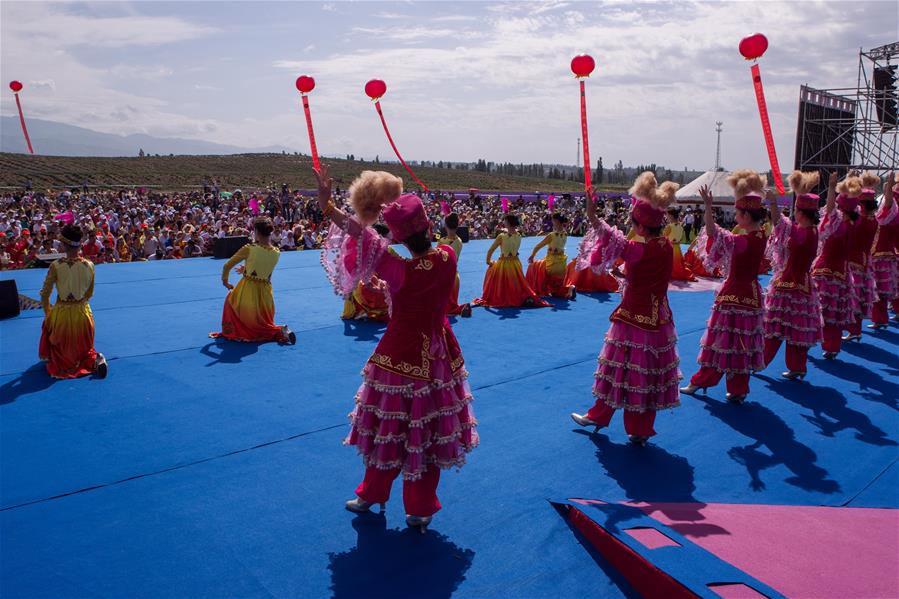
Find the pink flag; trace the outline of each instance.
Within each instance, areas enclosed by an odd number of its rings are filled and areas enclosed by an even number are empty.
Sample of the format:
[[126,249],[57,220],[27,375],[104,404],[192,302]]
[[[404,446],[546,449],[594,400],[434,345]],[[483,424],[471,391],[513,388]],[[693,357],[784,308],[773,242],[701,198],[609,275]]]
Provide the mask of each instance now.
[[551,212],[553,211],[555,201],[555,197],[552,193],[548,198],[547,205],[548,203],[548,211]]
[[59,220],[68,225],[73,224],[75,219],[74,214],[70,211],[58,214],[55,216],[55,220]]
[[259,205],[258,200],[254,197],[249,200],[249,207],[253,214],[255,215],[259,213]]
[[509,203],[508,198],[502,196],[501,200],[501,204],[502,212],[507,213],[509,212]]
[[443,200],[441,200],[440,204],[442,213],[444,216],[449,215],[451,211],[449,206],[447,202]]

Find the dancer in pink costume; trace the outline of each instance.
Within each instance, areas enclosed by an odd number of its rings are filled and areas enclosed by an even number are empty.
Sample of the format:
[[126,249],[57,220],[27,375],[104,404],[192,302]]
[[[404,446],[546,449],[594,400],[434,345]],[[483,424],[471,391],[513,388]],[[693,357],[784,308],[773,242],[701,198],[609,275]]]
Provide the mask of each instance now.
[[841,340],[846,341],[859,341],[861,337],[862,321],[867,318],[871,318],[873,305],[878,300],[874,273],[871,262],[871,251],[880,225],[876,216],[877,206],[875,186],[880,183],[879,177],[870,171],[860,174],[862,188],[859,198],[860,217],[856,222],[850,239],[848,260],[853,281],[855,321],[849,325],[847,334]]
[[832,173],[829,180],[827,200],[819,228],[819,245],[818,256],[813,266],[812,277],[819,295],[824,326],[822,347],[824,359],[834,359],[840,351],[842,331],[855,322],[852,274],[848,266],[849,246],[853,224],[858,218],[858,198],[861,193],[861,182],[858,176],[850,176],[838,184],[836,173]]
[[643,172],[629,192],[634,196],[631,218],[634,230],[642,241],[632,240],[597,216],[594,202],[588,193],[587,212],[592,228],[580,244],[578,268],[591,268],[598,274],[604,273],[620,258],[626,265],[626,282],[623,287],[621,304],[610,315],[611,324],[599,356],[593,389],[596,402],[585,415],[572,413],[571,417],[579,425],[600,428],[608,425],[616,409],[624,409],[624,426],[631,442],[642,445],[655,433],[653,426],[657,411],[678,406],[679,359],[676,348],[677,336],[667,297],[667,289],[673,266],[673,251],[670,241],[662,235],[666,210],[679,186],[671,181],[658,186],[653,172]]
[[812,264],[816,257],[818,244],[819,196],[810,192],[818,185],[819,172],[803,172],[796,170],[789,176],[789,183],[796,197],[793,222],[786,218],[777,206],[776,197],[769,190],[767,197],[774,232],[768,241],[766,253],[775,271],[766,294],[764,324],[765,333],[764,362],[767,367],[776,355],[782,343],[786,342],[786,363],[788,370],[781,375],[789,379],[803,378],[807,371],[807,350],[822,341],[822,324],[820,302],[810,274]]
[[[356,498],[345,503],[348,511],[367,512],[374,503],[384,505],[389,498],[392,482],[401,473],[403,478],[403,498],[408,526],[425,528],[441,506],[436,493],[441,470],[464,465],[466,453],[477,445],[476,423],[470,404],[472,400],[462,354],[445,313],[456,275],[456,256],[450,246],[432,247],[430,223],[421,200],[413,194],[402,195],[402,180],[386,172],[365,171],[350,185],[350,203],[356,213],[351,218],[333,205],[328,166],[316,172],[319,202],[325,215],[333,220],[322,254],[321,262],[337,293],[350,293],[361,279],[367,281],[374,273],[387,283],[392,310],[387,329],[363,370],[363,382],[356,395],[347,444],[356,445],[366,467],[364,479],[356,490]],[[413,257],[407,260],[388,250],[388,241],[370,226],[382,215],[394,242],[405,244]]]
[[878,297],[872,309],[872,323],[869,328],[878,329],[888,327],[887,305],[892,301],[894,309],[899,306],[899,257],[896,250],[899,243],[899,211],[895,202],[895,196],[899,191],[899,175],[891,172],[883,187],[883,203],[877,216],[879,227],[872,248],[871,264],[874,275]]
[[749,373],[764,369],[764,330],[763,325],[764,299],[758,280],[759,266],[764,255],[767,240],[761,226],[767,212],[762,206],[762,191],[767,183],[766,178],[749,169],[734,171],[728,178],[728,183],[733,187],[735,196],[736,221],[745,233],[734,234],[717,226],[714,220],[711,192],[706,185],[699,191],[705,203],[705,228],[697,242],[697,247],[709,272],[718,267],[728,275],[716,296],[707,330],[702,338],[698,361],[700,368],[681,391],[688,394],[716,385],[726,375],[727,401],[741,404],[749,394]]

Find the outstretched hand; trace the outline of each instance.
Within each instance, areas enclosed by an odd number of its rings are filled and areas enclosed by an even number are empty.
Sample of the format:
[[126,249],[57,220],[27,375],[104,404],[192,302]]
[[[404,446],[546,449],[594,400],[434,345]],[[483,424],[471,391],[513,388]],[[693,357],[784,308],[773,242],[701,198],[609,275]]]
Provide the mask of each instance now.
[[777,197],[774,193],[772,189],[769,188],[765,190],[765,195],[766,201],[771,208],[773,209],[777,207]]
[[321,164],[319,169],[312,168],[317,181],[318,189],[318,201],[323,211],[331,200],[332,192],[333,180],[330,176],[330,167],[326,164]]
[[713,199],[710,189],[708,185],[704,185],[699,189],[699,193],[706,207],[710,207],[712,205]]

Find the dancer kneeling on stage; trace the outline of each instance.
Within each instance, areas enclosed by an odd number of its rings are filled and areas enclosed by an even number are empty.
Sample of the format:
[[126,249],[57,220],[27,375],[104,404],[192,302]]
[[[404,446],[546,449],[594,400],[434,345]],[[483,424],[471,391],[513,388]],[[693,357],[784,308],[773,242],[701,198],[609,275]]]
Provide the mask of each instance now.
[[698,361],[700,368],[692,377],[689,385],[680,390],[687,394],[693,394],[696,390],[714,386],[726,375],[727,401],[742,403],[749,394],[749,373],[764,369],[763,295],[758,280],[759,266],[764,256],[766,245],[765,233],[760,228],[767,212],[762,206],[761,193],[766,184],[766,178],[751,170],[735,170],[728,178],[728,183],[734,188],[736,221],[745,233],[734,234],[717,226],[714,219],[711,193],[707,185],[699,190],[705,204],[705,228],[697,243],[697,249],[704,258],[708,271],[718,267],[728,275],[716,295],[707,329],[701,341]]
[[794,223],[786,218],[777,206],[776,197],[769,190],[767,197],[773,232],[767,243],[767,250],[774,272],[766,294],[764,323],[765,333],[764,362],[767,367],[776,355],[782,343],[786,342],[786,363],[788,370],[781,375],[789,379],[803,378],[806,374],[808,349],[822,341],[822,326],[821,309],[817,291],[811,279],[811,266],[816,257],[818,244],[819,196],[809,192],[818,185],[819,172],[804,173],[797,170],[790,175],[789,182],[796,199],[795,204]]
[[[529,264],[526,275],[527,282],[538,296],[550,296],[566,299],[574,299],[576,295],[575,285],[566,283],[566,270],[567,256],[564,251],[568,236],[565,227],[569,219],[560,213],[553,213],[551,218],[554,229],[535,245],[528,260]],[[547,247],[547,254],[545,259],[535,261],[535,256],[542,247]]]
[[642,445],[655,433],[653,426],[657,410],[678,407],[679,360],[676,348],[677,337],[666,293],[673,266],[673,250],[669,240],[661,235],[667,205],[673,200],[678,184],[668,182],[658,186],[653,172],[643,172],[630,190],[634,198],[631,216],[633,227],[642,241],[632,240],[597,216],[594,202],[588,193],[587,214],[593,227],[581,243],[577,266],[592,268],[600,274],[621,258],[626,266],[626,281],[620,305],[610,315],[611,325],[606,335],[598,361],[593,390],[597,402],[585,415],[570,414],[578,425],[600,428],[608,425],[616,409],[624,409],[624,426],[631,442]]
[[[41,302],[45,316],[39,346],[39,358],[46,363],[47,372],[54,378],[63,379],[78,378],[95,372],[101,378],[105,378],[109,369],[103,355],[94,350],[95,327],[89,301],[93,294],[94,284],[94,264],[80,256],[83,233],[79,226],[70,224],[63,227],[60,234],[60,240],[64,246],[66,257],[52,262],[40,292]],[[57,302],[51,306],[50,299],[54,286],[57,290]]]
[[[519,220],[516,215],[509,213],[504,216],[505,231],[500,232],[488,251],[486,259],[488,266],[484,279],[482,296],[472,302],[476,305],[494,307],[549,307],[549,303],[541,299],[530,286],[524,276],[518,254],[522,236],[518,233]],[[498,247],[502,255],[494,262],[492,258],[494,252]]]
[[[325,215],[333,220],[322,254],[322,264],[337,293],[350,292],[359,280],[367,280],[374,272],[387,283],[393,312],[384,334],[363,370],[363,383],[357,392],[347,444],[356,445],[365,465],[364,479],[356,489],[356,497],[345,504],[353,512],[367,512],[373,504],[386,504],[394,478],[403,474],[403,501],[409,526],[424,528],[441,506],[436,493],[441,469],[463,466],[467,454],[478,442],[463,356],[445,313],[456,276],[456,253],[447,245],[432,248],[430,224],[421,200],[413,194],[402,195],[402,180],[386,172],[364,171],[349,188],[350,202],[356,216],[349,217],[331,203],[331,184],[327,165],[315,172],[318,180],[318,200]],[[383,213],[383,217],[395,242],[403,243],[413,257],[408,260],[388,251],[388,243],[369,226]]]
[[[271,282],[271,276],[280,256],[280,251],[269,242],[273,227],[272,220],[266,216],[254,219],[255,242],[242,247],[224,264],[222,272],[222,283],[229,291],[224,303],[222,318],[222,332],[210,333],[210,337],[246,342],[274,342],[296,344],[296,336],[287,325],[274,325],[275,308]],[[229,274],[232,268],[244,260],[245,264],[237,270],[244,275],[236,286],[229,284]]]

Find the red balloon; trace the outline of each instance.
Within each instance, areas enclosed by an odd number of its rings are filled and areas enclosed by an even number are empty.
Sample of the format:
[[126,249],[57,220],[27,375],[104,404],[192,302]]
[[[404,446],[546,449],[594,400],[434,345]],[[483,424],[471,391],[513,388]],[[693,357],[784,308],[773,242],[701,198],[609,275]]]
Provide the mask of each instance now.
[[768,40],[762,33],[755,33],[741,39],[739,46],[739,51],[744,58],[748,60],[754,60],[762,56],[768,48]]
[[20,81],[16,80],[14,80],[10,82],[9,86],[12,91],[16,93],[22,90],[23,89],[23,85]]
[[302,93],[308,93],[312,91],[315,87],[315,80],[310,76],[306,75],[302,75],[296,79],[296,88]]
[[571,62],[571,71],[578,77],[587,77],[595,70],[595,62],[593,58],[586,54],[581,54],[574,57]]
[[387,89],[386,83],[382,80],[378,79],[372,79],[366,83],[364,90],[367,95],[373,100],[377,100],[385,94]]

